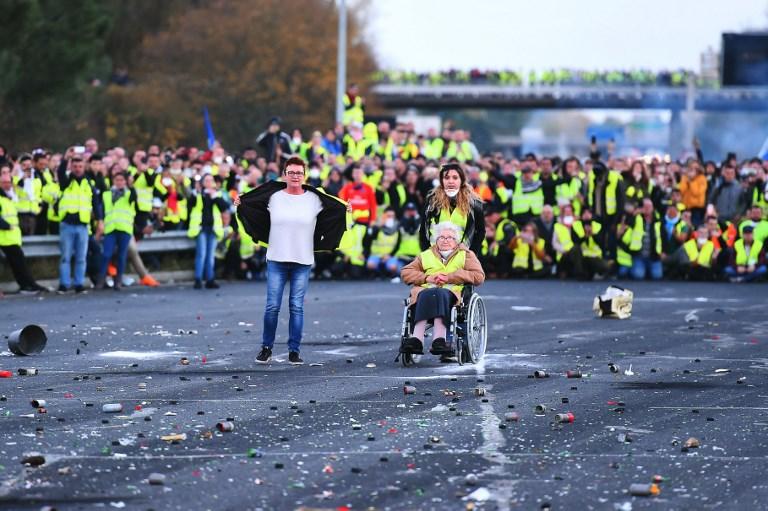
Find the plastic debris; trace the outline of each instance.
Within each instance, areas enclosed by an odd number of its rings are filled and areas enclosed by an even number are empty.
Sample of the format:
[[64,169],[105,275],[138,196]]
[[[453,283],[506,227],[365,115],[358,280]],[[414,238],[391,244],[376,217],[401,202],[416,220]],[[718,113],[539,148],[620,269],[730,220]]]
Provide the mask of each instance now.
[[634,376],[635,374],[632,370],[632,364],[630,364],[629,368],[625,370],[624,371],[624,375],[629,376]]
[[17,372],[19,376],[31,376],[38,375],[38,369],[34,368],[19,368]]
[[221,421],[216,424],[216,428],[221,432],[229,432],[233,431],[235,426],[233,422],[231,421]]
[[161,440],[169,442],[180,441],[186,440],[187,436],[185,432],[180,434],[175,434],[165,435],[160,437]]
[[3,370],[1,371],[0,372],[0,378],[10,378],[14,375],[13,374],[11,371]]
[[122,404],[118,403],[107,403],[109,404],[104,404],[102,407],[102,411],[106,413],[118,413],[123,411],[123,407]]
[[555,419],[556,423],[573,423],[575,419],[575,418],[574,414],[570,412],[568,412],[564,413],[556,414]]
[[684,443],[683,446],[688,449],[693,448],[698,448],[701,446],[700,442],[697,438],[693,437],[689,437]]
[[505,416],[505,421],[510,422],[515,422],[519,421],[520,418],[518,413],[516,412],[506,412],[504,418]]
[[408,395],[409,394],[415,394],[416,390],[416,389],[414,386],[406,385],[403,388],[403,390],[404,394]]
[[570,370],[566,372],[566,377],[569,378],[582,378],[582,374],[581,371],[577,370]]
[[148,477],[148,483],[151,485],[164,485],[165,483],[166,477],[164,474],[158,473],[151,473]]
[[593,303],[593,310],[598,317],[608,318],[627,319],[631,317],[633,298],[633,292],[617,286],[609,286],[603,294],[595,297]]
[[47,406],[46,405],[46,401],[42,399],[34,399],[32,400],[31,401],[31,406],[35,408],[39,408]]
[[537,370],[535,371],[534,372],[534,377],[537,378],[545,378],[549,377],[549,376],[546,371],[542,370]]
[[660,494],[660,489],[658,485],[653,483],[632,483],[629,489],[629,493],[634,496],[655,496]]
[[42,352],[46,345],[47,341],[47,336],[42,328],[34,324],[30,324],[9,334],[8,339],[8,343],[9,349],[14,355],[25,356],[36,354]]

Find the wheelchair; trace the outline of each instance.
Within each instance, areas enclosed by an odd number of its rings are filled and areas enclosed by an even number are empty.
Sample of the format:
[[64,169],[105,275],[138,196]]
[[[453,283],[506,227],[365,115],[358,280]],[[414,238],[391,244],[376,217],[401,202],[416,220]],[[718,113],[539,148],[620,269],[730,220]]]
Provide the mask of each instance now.
[[[472,286],[463,286],[461,300],[451,307],[450,318],[450,323],[447,327],[447,341],[452,344],[454,350],[453,355],[441,355],[441,361],[451,361],[454,357],[460,366],[466,363],[477,363],[484,357],[487,346],[487,317],[485,304],[481,296],[474,292]],[[410,337],[414,326],[414,307],[409,297],[404,300],[404,307],[400,346]],[[423,355],[400,351],[398,358],[405,367],[418,363]],[[431,320],[427,326],[427,334],[432,328]]]

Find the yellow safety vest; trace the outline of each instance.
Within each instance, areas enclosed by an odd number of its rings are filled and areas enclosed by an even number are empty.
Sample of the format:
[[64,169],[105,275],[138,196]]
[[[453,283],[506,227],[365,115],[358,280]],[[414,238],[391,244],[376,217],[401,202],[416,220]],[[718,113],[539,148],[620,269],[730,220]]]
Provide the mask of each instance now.
[[[437,223],[450,222],[459,228],[460,234],[460,239],[463,239],[464,232],[467,224],[467,215],[461,212],[459,208],[455,208],[450,213],[446,210],[441,210],[438,219]],[[437,224],[432,223],[429,230],[430,238],[436,235],[434,228]]]
[[373,239],[371,245],[371,255],[379,256],[392,255],[398,239],[398,232],[396,231],[391,234],[387,234],[380,228],[375,239]]
[[153,187],[147,183],[147,176],[152,176],[156,173],[153,169],[148,169],[136,178],[133,186],[136,192],[139,211],[144,212],[149,212],[152,210],[152,206],[154,190],[156,189],[163,194],[167,193],[167,191],[161,182],[161,177],[158,175],[155,179]]
[[712,257],[714,250],[714,243],[709,239],[701,248],[698,255],[697,260],[698,265],[705,268],[710,268],[712,264]]
[[513,202],[512,207],[513,211],[513,215],[516,215],[530,212],[534,215],[538,215],[541,213],[544,203],[544,196],[542,187],[539,187],[535,192],[529,193],[524,193],[522,189],[522,179],[518,178],[516,181],[513,197]]
[[[616,262],[621,266],[628,267],[632,267],[632,259],[631,255],[620,246],[617,246],[617,255]],[[632,237],[632,233],[633,229],[630,227],[628,227],[622,236],[621,240],[625,245],[629,244]]]
[[[635,218],[635,224],[632,230],[631,240],[629,245],[630,251],[637,252],[642,249],[642,241],[645,231],[645,224],[644,217],[639,213]],[[654,220],[653,225],[656,239],[655,246],[655,252],[657,255],[661,254],[661,244],[660,222]]]
[[[518,241],[513,254],[513,268],[529,269],[529,254],[532,260],[532,269],[537,272],[543,268],[543,263],[542,259],[538,258],[534,252],[530,254],[532,251],[528,244],[521,241]],[[536,243],[537,248],[541,251],[543,251],[545,247],[545,240],[540,238]]]
[[[558,184],[556,188],[556,198],[558,203],[566,201],[571,204],[575,216],[580,215],[582,206],[581,201],[577,200],[576,197],[581,191],[582,181],[578,178],[574,178],[567,182]],[[552,209],[557,209],[556,214],[559,214],[559,207]]]
[[63,192],[59,204],[60,219],[69,214],[78,214],[80,222],[90,225],[92,209],[93,190],[87,178],[81,179],[79,183],[72,177],[69,184]]
[[473,157],[470,143],[467,141],[463,141],[460,147],[455,141],[451,141],[449,145],[445,155],[447,159],[456,158],[461,162],[470,161]]
[[699,253],[698,245],[696,239],[692,238],[684,243],[682,247],[688,258],[689,262],[693,263],[697,261]]
[[600,233],[602,227],[600,223],[594,220],[590,222],[590,224],[592,230],[592,234],[589,238],[585,239],[585,231],[582,220],[574,222],[572,228],[576,235],[584,240],[581,245],[582,255],[585,257],[598,258],[602,258],[602,249],[593,237]]
[[748,255],[745,249],[743,239],[739,239],[734,243],[735,257],[735,263],[739,266],[748,266],[757,264],[760,253],[763,247],[763,242],[754,239]]
[[395,254],[396,257],[407,258],[415,258],[421,251],[419,242],[418,231],[413,234],[409,234],[402,229],[400,231],[400,243],[397,251]]
[[[190,214],[190,224],[188,230],[188,237],[195,238],[202,232],[202,220],[203,198],[202,196],[197,196],[196,202]],[[221,213],[217,205],[213,203],[212,210],[214,224],[213,225],[213,231],[217,239],[221,240],[224,236],[224,231]]]
[[4,229],[0,230],[0,246],[21,246],[22,242],[22,238],[16,205],[12,200],[6,197],[0,191],[0,216],[10,225],[10,229]]
[[[605,188],[605,197],[606,215],[612,215],[616,213],[617,207],[617,190],[618,184],[622,179],[619,173],[611,170],[612,171],[608,171],[607,182]],[[590,172],[589,177],[587,203],[594,213],[594,202],[595,178],[594,172]]]
[[354,122],[362,124],[364,121],[363,101],[361,96],[357,95],[355,98],[354,102],[350,99],[349,95],[345,93],[343,97],[344,112],[343,113],[343,123],[345,126]]
[[[441,258],[435,255],[432,249],[427,249],[420,254],[422,266],[427,276],[434,275],[440,273],[447,275],[464,268],[466,260],[466,251],[462,250],[458,250],[444,263]],[[460,294],[464,286],[463,284],[447,284],[441,287]],[[437,285],[429,283],[425,283],[420,286],[426,288],[433,288]]]
[[362,266],[365,264],[364,253],[363,240],[368,229],[366,225],[356,223],[349,229],[345,232],[346,240],[345,246],[339,248],[340,252],[350,258],[350,263],[356,266]]
[[105,219],[104,224],[104,233],[108,234],[114,231],[122,232],[132,234],[133,230],[135,215],[135,205],[130,200],[130,189],[126,188],[120,199],[113,203],[112,198],[112,190],[106,191],[103,195]]
[[[564,252],[568,252],[573,248],[574,244],[572,237],[571,232],[566,225],[558,222],[554,226],[554,235],[558,240],[561,245]],[[563,254],[557,251],[556,258],[559,262]]]
[[22,177],[16,176],[13,181],[15,190],[18,200],[16,204],[16,209],[19,214],[31,214],[35,215],[39,214],[42,193],[42,183],[40,179],[32,178],[32,195],[28,197],[26,188],[18,185],[22,181]]
[[41,198],[47,205],[47,209],[46,216],[49,222],[58,222],[60,218],[58,201],[60,197],[61,193],[60,187],[58,183],[53,181],[48,181],[41,191]]

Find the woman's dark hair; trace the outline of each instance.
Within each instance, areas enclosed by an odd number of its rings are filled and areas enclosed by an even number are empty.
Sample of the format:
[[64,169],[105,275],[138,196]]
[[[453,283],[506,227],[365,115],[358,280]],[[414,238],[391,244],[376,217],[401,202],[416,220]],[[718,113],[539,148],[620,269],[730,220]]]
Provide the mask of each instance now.
[[286,161],[282,169],[282,174],[285,174],[287,167],[291,165],[298,165],[302,167],[305,172],[306,172],[307,165],[305,161],[301,158],[297,156],[292,156]]

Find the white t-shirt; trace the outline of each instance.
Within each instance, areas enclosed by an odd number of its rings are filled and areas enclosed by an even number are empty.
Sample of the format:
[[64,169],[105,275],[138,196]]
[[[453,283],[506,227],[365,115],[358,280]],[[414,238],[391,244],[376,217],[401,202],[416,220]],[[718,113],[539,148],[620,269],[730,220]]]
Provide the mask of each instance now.
[[267,260],[279,262],[291,262],[309,265],[314,264],[314,232],[318,213],[322,210],[322,205],[318,196],[314,193],[307,191],[299,195],[294,195],[282,190],[270,196],[268,207],[270,215],[270,231],[266,256]]

